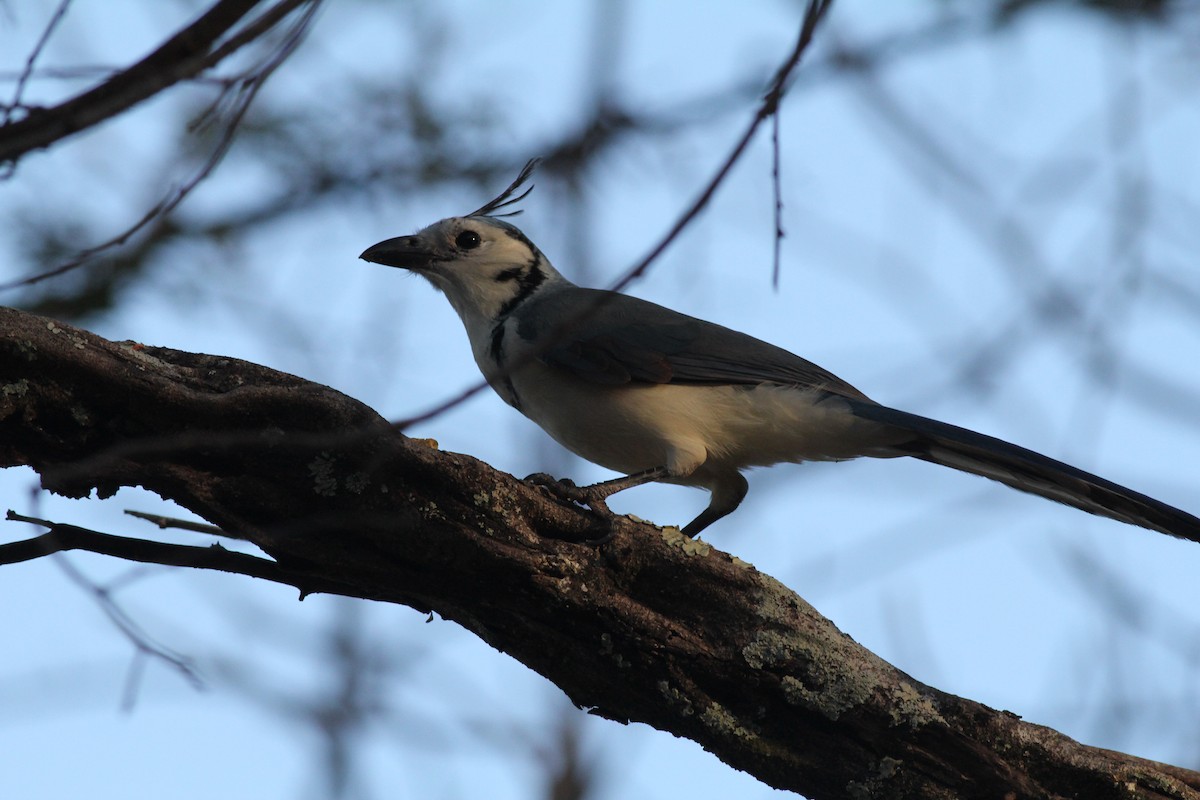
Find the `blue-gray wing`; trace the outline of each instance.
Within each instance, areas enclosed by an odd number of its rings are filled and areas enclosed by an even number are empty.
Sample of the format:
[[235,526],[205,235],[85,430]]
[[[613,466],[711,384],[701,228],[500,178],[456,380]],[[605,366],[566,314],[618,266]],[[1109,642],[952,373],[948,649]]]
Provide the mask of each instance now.
[[633,383],[720,384],[755,385],[765,383],[810,387],[861,399],[867,398],[851,385],[818,366],[783,349],[731,329],[694,318],[630,296],[597,290],[573,288],[536,295],[521,309],[518,335],[524,340],[552,342],[540,357],[543,362],[591,382],[608,385]]

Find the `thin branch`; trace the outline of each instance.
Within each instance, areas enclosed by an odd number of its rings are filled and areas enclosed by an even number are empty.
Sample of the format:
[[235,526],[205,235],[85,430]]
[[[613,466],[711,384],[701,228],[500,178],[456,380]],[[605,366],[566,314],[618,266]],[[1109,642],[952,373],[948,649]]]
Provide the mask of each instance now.
[[[36,62],[56,29],[64,18],[72,0],[60,0],[59,4],[30,53],[22,70],[16,81],[13,97],[9,104],[3,106],[3,116],[0,120],[0,129],[12,120],[13,113],[21,107],[23,94],[28,83],[34,72]],[[10,163],[7,168],[10,170],[15,166]]]
[[[260,35],[268,28],[284,17],[300,4],[308,3],[309,7],[293,27],[278,50],[252,73],[235,82],[201,117],[205,116],[232,92],[236,94],[226,125],[208,158],[191,177],[171,191],[128,228],[100,244],[87,248],[57,267],[0,284],[0,292],[35,284],[74,270],[87,264],[99,254],[122,245],[153,222],[171,213],[220,163],[232,145],[236,131],[254,99],[266,80],[298,45],[321,0],[285,0],[248,28]],[[243,32],[213,54],[233,52],[235,42],[240,46],[253,38]],[[0,148],[3,131],[0,127]]]
[[[91,127],[122,112],[180,81],[187,79],[213,66],[236,49],[228,46],[212,49],[247,14],[263,0],[219,0],[210,9],[142,60],[82,94],[51,108],[34,110],[24,118],[0,127],[0,163],[15,161],[28,152],[46,147],[63,138]],[[312,0],[281,0],[268,14],[287,13]],[[239,47],[249,40],[241,39]]]
[[781,268],[781,252],[782,242],[785,235],[782,222],[783,206],[781,180],[780,114],[774,114],[772,120],[772,136],[771,140],[772,154],[772,174],[774,222],[772,286],[778,291]]
[[124,514],[150,522],[160,529],[176,529],[234,538],[243,538],[229,534],[219,527],[205,523],[198,523],[193,521],[125,509]]
[[707,205],[734,166],[741,158],[762,123],[777,113],[793,72],[810,44],[816,27],[832,5],[834,0],[810,0],[797,41],[791,53],[779,69],[750,124],[716,173],[698,197],[679,218],[659,243],[643,259],[630,269],[609,288],[618,292],[643,275],[649,267]]
[[81,534],[105,535],[18,514],[10,510],[6,518],[11,521],[23,522],[47,528],[49,532],[33,539],[15,543],[0,545],[0,564],[17,562],[37,557],[50,556],[71,582],[92,596],[101,610],[109,620],[134,647],[135,654],[122,696],[122,708],[127,710],[133,707],[145,657],[152,657],[162,661],[177,671],[196,689],[203,688],[203,681],[188,658],[155,641],[116,601],[111,588],[99,585],[89,579],[64,555],[67,549],[89,549],[69,542],[78,542]]
[[[151,227],[121,250],[121,263],[138,270],[156,253],[177,239],[222,238],[258,227],[282,215],[298,213],[320,202],[362,203],[362,185],[397,188],[406,193],[429,179],[441,184],[466,181],[483,187],[508,170],[504,166],[520,160],[531,150],[546,155],[543,169],[551,173],[592,161],[631,136],[663,136],[700,121],[741,113],[748,99],[761,95],[762,79],[750,75],[731,81],[727,86],[653,110],[625,108],[609,97],[596,118],[558,141],[523,149],[521,154],[465,163],[456,149],[433,145],[421,148],[422,158],[412,163],[388,158],[363,166],[361,161],[344,158],[343,140],[327,141],[315,133],[321,126],[300,124],[283,144],[273,144],[275,154],[289,147],[303,149],[302,157],[318,165],[304,174],[287,169],[275,176],[283,188],[266,202],[250,209],[239,207],[236,214],[197,225],[175,216]],[[856,62],[879,67],[955,45],[991,30],[988,20],[976,14],[939,14],[934,22],[919,29],[875,38],[855,49]],[[61,299],[55,291],[25,307],[53,316],[86,314],[105,307],[120,290],[116,282],[129,276],[128,269],[117,268],[96,272]],[[827,52],[805,61],[804,69],[794,73],[789,93],[843,78],[847,70],[836,53]],[[114,75],[115,69],[94,66],[62,69],[46,68],[36,70],[35,77]],[[357,136],[372,142],[378,137],[375,119],[362,120]],[[199,75],[189,78],[191,85],[212,84],[227,88],[232,79]],[[390,97],[423,92],[424,82],[387,90]],[[460,127],[453,121],[429,134],[435,142]],[[349,148],[356,158],[365,154],[362,148]],[[15,80],[18,72],[12,71],[7,80]]]
[[[979,143],[972,143],[972,160],[954,152],[946,139],[922,121],[922,116],[890,92],[876,73],[877,59],[861,57],[864,50],[839,42],[835,57],[857,80],[866,108],[895,135],[884,141],[918,157],[899,159],[949,212],[967,233],[1002,255],[1003,274],[1026,301],[1011,321],[997,327],[997,334],[965,357],[955,356],[956,379],[967,386],[978,386],[1001,372],[1002,367],[1031,335],[1043,336],[1048,330],[1062,335],[1088,333],[1086,309],[1080,298],[1088,295],[1055,275],[1036,237],[1020,217],[1020,211],[992,210],[1000,205],[977,171]],[[1070,153],[1075,154],[1077,141],[1073,136],[1068,142]]]
[[[811,42],[816,27],[832,5],[833,0],[810,0],[796,43],[791,52],[777,71],[752,120],[729,154],[697,198],[685,210],[658,243],[642,259],[629,269],[610,287],[611,291],[618,292],[645,274],[650,267],[709,203],[734,166],[741,158],[762,123],[777,114],[791,76]],[[487,388],[489,383],[483,380],[420,414],[393,423],[396,429],[401,430],[443,414]],[[541,354],[534,350],[524,359],[514,360],[501,375],[520,369],[527,361]],[[602,294],[592,308],[584,310],[571,324],[576,323],[599,310],[605,301]],[[549,336],[546,347],[553,346],[558,340],[558,336]]]
[[[204,682],[188,658],[155,641],[115,600],[111,591],[91,581],[61,552],[51,554],[56,564],[72,582],[92,596],[105,615],[135,649],[135,654],[123,693],[122,708],[127,711],[133,707],[145,657],[151,657],[162,661],[177,671],[196,689],[203,688]],[[18,521],[32,522],[32,518],[25,518]]]
[[[29,80],[45,80],[74,81],[82,79],[101,78],[109,78],[120,71],[110,66],[92,65],[78,65],[69,67],[46,67],[33,69],[29,74]],[[17,81],[21,78],[23,71],[6,71],[0,70],[0,81],[5,83]]]
[[209,58],[211,62],[210,66],[215,65],[244,46],[260,38],[299,8],[307,4],[309,6],[293,28],[276,57],[266,59],[270,65],[266,68],[267,74],[275,69],[293,50],[302,32],[309,24],[318,6],[324,0],[281,0],[278,3],[214,50]]
[[1103,558],[1083,547],[1076,545],[1059,545],[1057,555],[1085,595],[1088,606],[1104,610],[1103,618],[1113,624],[1123,626],[1133,633],[1155,642],[1186,665],[1194,662],[1200,642],[1200,635],[1194,620],[1163,600],[1121,571],[1116,560]]
[[205,547],[172,544],[114,535],[76,526],[22,515],[9,509],[6,520],[35,524],[47,528],[49,532],[33,538],[0,545],[0,565],[18,563],[72,550],[81,550],[142,563],[213,570],[271,581],[299,589],[303,597],[316,592],[346,594],[345,588],[282,566],[276,562],[250,555],[227,550],[218,544]]
[[[122,690],[121,705],[121,711],[130,712],[136,703],[137,692],[143,678],[147,661],[147,653],[138,647],[134,651],[132,659],[126,675],[126,680]],[[196,688],[202,688],[199,684]]]

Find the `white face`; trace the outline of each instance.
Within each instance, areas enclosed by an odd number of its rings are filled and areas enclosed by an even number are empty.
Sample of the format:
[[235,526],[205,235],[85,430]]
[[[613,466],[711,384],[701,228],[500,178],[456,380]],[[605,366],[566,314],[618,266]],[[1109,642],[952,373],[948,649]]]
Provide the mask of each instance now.
[[375,245],[363,254],[364,259],[378,263],[409,269],[422,275],[443,292],[464,321],[498,320],[511,307],[517,298],[523,298],[545,282],[559,277],[541,253],[521,231],[511,224],[489,217],[451,217],[433,224],[411,236],[399,237]]

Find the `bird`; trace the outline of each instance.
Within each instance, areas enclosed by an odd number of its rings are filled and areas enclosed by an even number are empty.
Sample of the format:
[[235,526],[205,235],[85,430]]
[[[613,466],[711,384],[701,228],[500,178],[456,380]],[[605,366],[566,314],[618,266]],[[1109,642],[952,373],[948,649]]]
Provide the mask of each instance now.
[[1100,516],[1200,543],[1200,518],[1073,466],[995,437],[879,404],[836,375],[797,355],[749,335],[619,292],[579,287],[563,276],[525,233],[505,218],[519,212],[507,210],[531,191],[515,194],[532,170],[532,161],[503,193],[468,215],[445,218],[411,235],[389,238],[366,249],[360,259],[417,273],[443,293],[463,323],[476,363],[495,393],[573,453],[622,475],[585,487],[541,473],[526,478],[564,500],[589,507],[612,527],[616,524],[606,499],[620,491],[654,481],[698,487],[711,493],[708,506],[680,530],[692,538],[739,507],[749,488],[743,470],[788,462],[910,457],[974,474]]

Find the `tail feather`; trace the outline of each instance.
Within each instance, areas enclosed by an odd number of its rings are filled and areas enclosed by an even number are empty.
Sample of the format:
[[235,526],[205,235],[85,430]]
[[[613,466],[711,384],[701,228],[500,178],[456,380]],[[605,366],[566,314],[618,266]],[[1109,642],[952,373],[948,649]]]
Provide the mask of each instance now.
[[1147,496],[1079,469],[1002,440],[952,425],[872,403],[849,400],[854,415],[912,434],[912,439],[890,447],[891,451],[992,479],[1016,489],[1037,495],[1098,515],[1200,543],[1200,518]]

